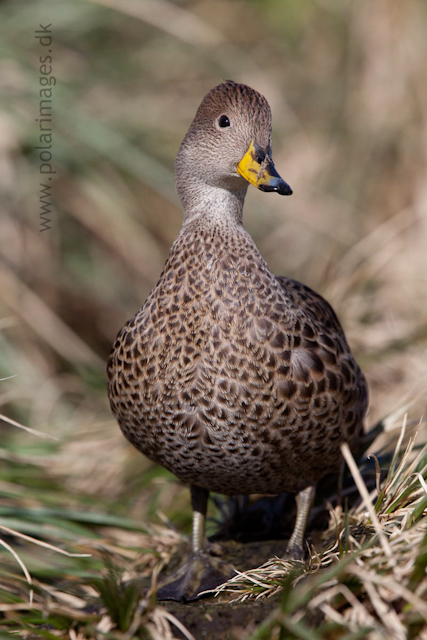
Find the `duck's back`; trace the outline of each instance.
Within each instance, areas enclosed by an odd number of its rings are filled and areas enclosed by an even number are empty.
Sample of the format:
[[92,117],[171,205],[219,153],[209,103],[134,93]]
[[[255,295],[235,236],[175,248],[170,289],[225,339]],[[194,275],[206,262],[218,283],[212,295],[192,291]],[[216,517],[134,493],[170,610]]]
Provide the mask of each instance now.
[[272,274],[243,226],[231,233],[220,226],[205,229],[189,224],[181,233],[175,243],[160,279],[144,306],[119,334],[109,360],[109,394],[113,411],[126,437],[147,456],[166,467],[185,482],[226,494],[271,493],[301,490],[337,467],[340,459],[340,444],[344,441],[354,444],[361,433],[367,402],[366,382],[352,356],[339,323],[329,304],[306,286],[286,278],[277,278]]

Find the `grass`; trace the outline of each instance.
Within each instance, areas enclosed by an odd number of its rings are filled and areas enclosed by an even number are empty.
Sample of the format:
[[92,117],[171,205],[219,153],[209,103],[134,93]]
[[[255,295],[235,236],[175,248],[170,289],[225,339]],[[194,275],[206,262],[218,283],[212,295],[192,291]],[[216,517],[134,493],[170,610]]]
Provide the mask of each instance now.
[[[155,600],[149,596],[143,598],[141,581],[131,580],[130,575],[152,576],[168,561],[180,538],[173,532],[161,527],[149,527],[143,530],[137,523],[109,512],[107,505],[81,496],[70,497],[63,488],[50,478],[42,467],[21,460],[14,454],[8,461],[4,455],[0,478],[0,543],[2,547],[0,577],[0,630],[9,634],[19,633],[21,638],[44,637],[97,638],[99,633],[110,633],[109,637],[116,637],[110,630],[126,631],[133,629],[132,634],[142,631],[149,637],[168,637],[161,634],[174,623],[179,629],[181,625],[173,616],[156,605]],[[8,503],[14,508],[8,509]]]
[[[3,465],[0,481],[1,500],[0,519],[2,569],[0,573],[0,630],[11,634],[19,632],[25,637],[65,637],[92,640],[106,633],[109,638],[173,638],[178,629],[187,638],[194,637],[167,608],[157,604],[155,596],[158,573],[181,544],[182,537],[169,528],[150,526],[143,530],[137,523],[109,514],[105,504],[93,502],[89,506],[86,496],[74,496],[74,504],[62,505],[56,504],[67,495],[39,468],[32,469],[38,480],[37,505],[32,505],[31,493],[20,477],[23,470],[30,471],[27,464],[16,459]],[[259,627],[250,634],[250,638],[306,638],[312,640],[332,638],[417,638],[427,623],[427,514],[427,445],[417,446],[421,423],[408,439],[405,435],[406,419],[382,481],[378,462],[377,488],[369,494],[359,470],[347,448],[344,453],[357,486],[361,489],[361,500],[350,509],[330,506],[329,526],[324,533],[321,548],[310,547],[309,559],[305,563],[272,558],[259,567],[240,572],[210,595],[221,596],[221,606],[233,603],[272,598],[280,603]],[[12,526],[6,526],[8,512],[4,505],[8,498],[14,505]]]
[[[427,16],[425,1],[364,0],[360,2],[250,0],[216,3],[161,0],[155,13],[145,1],[134,2],[11,0],[1,3],[0,146],[1,203],[0,230],[0,410],[0,522],[3,542],[0,572],[0,632],[2,636],[83,638],[181,635],[167,608],[137,597],[132,581],[143,575],[148,587],[154,571],[167,562],[192,524],[187,491],[168,474],[141,457],[125,443],[109,411],[105,390],[104,364],[117,331],[142,303],[156,281],[183,218],[173,185],[173,159],[202,96],[224,77],[246,82],[266,94],[273,111],[273,153],[276,166],[295,191],[287,201],[251,190],[245,209],[245,223],[274,272],[297,278],[323,294],[337,310],[354,353],[368,378],[371,398],[369,426],[382,421],[386,428],[372,449],[387,477],[375,495],[375,513],[398,565],[392,567],[364,502],[347,510],[331,509],[331,527],[324,542],[305,569],[292,567],[288,578],[276,560],[261,571],[262,587],[239,575],[231,587],[249,599],[282,598],[283,604],[257,630],[248,627],[242,635],[258,637],[390,637],[390,619],[396,622],[396,634],[421,635],[424,618],[410,597],[423,598],[425,567],[424,531],[425,477],[422,467],[411,467],[417,454],[397,447],[396,428],[408,413],[408,426],[426,413],[427,270],[425,196],[427,113],[425,74]],[[55,170],[51,229],[40,232],[38,135],[40,49],[33,32],[40,24],[53,24],[53,70],[57,80],[53,96]],[[123,603],[118,614],[109,613],[93,584]],[[90,557],[73,557],[40,546],[40,542]],[[30,585],[11,550],[20,557],[32,579]],[[383,452],[395,447],[399,454],[393,463]],[[380,581],[393,575],[391,586]],[[423,426],[418,440],[427,440]]]
[[[313,640],[332,637],[347,638],[419,638],[422,630],[427,628],[427,607],[425,599],[427,591],[427,517],[425,513],[427,501],[427,445],[412,456],[416,439],[414,435],[402,452],[399,442],[386,478],[379,486],[375,504],[364,487],[361,504],[347,512],[338,507],[330,510],[330,525],[324,536],[333,540],[320,552],[312,548],[308,564],[273,558],[257,569],[239,573],[227,583],[218,588],[214,594],[228,593],[237,601],[269,597],[281,593],[281,604],[251,636],[251,640],[274,637],[295,637]],[[358,486],[365,486],[348,449],[345,455]]]

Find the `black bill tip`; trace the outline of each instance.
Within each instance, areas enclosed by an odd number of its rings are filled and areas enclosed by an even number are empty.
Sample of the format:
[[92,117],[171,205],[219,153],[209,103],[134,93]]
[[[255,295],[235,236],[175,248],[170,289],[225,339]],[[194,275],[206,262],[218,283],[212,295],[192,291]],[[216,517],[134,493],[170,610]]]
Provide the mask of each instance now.
[[276,192],[281,195],[292,195],[293,191],[289,184],[284,181],[283,179],[278,177],[279,178],[272,178],[269,182],[269,184],[260,184],[258,188],[262,191],[267,192]]

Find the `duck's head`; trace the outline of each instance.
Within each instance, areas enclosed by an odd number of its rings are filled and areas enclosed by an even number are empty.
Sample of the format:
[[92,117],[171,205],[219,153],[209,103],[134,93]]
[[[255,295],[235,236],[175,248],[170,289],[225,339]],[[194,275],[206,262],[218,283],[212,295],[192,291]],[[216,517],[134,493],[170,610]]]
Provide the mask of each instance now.
[[271,156],[271,111],[268,103],[264,96],[248,86],[230,81],[226,81],[211,90],[203,99],[181,146],[176,161],[176,176],[178,192],[185,205],[187,191],[200,190],[204,187],[217,187],[233,192],[245,192],[249,183],[264,191],[274,191],[282,195],[292,195],[292,190],[276,171]]

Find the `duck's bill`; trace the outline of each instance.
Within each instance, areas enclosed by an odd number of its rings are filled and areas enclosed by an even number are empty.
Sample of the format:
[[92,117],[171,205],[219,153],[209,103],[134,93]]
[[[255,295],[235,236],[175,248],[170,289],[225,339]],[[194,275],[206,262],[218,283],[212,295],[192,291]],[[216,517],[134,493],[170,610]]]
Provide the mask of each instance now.
[[282,195],[292,195],[292,189],[278,174],[270,157],[253,139],[248,150],[236,167],[238,173],[250,183],[262,191],[271,192],[276,192]]

